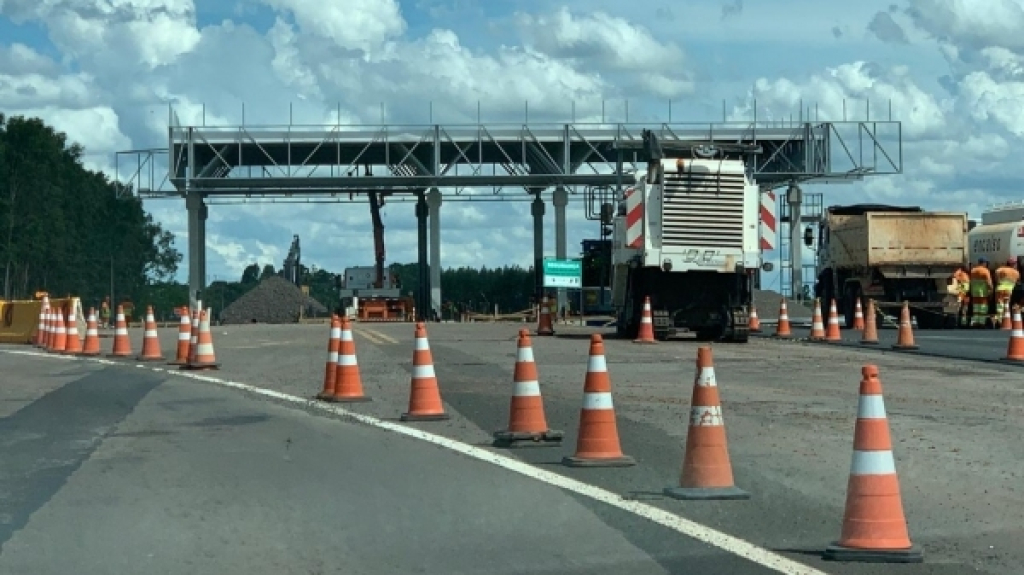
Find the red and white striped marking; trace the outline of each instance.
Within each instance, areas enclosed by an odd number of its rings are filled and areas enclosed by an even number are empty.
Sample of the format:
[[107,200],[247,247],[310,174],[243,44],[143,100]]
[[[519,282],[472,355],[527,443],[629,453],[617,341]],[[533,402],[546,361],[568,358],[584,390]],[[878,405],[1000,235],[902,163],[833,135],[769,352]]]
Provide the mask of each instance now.
[[[722,416],[721,406],[715,406],[693,405],[690,411],[690,426],[722,426],[724,423]],[[696,380],[697,387],[717,387],[717,383],[714,366],[709,367],[698,367],[699,371]]]
[[[523,381],[515,381],[513,388],[513,396],[518,397],[533,397],[541,395],[538,379],[531,379]],[[518,347],[517,356],[517,363],[523,363],[534,364],[535,362],[532,346]]]
[[642,191],[635,188],[630,188],[625,191],[627,209],[626,214],[626,247],[633,248],[643,248],[644,244],[644,200]]
[[760,246],[762,250],[775,250],[777,242],[776,196],[773,191],[768,191],[761,194],[760,209],[761,234],[760,241]]

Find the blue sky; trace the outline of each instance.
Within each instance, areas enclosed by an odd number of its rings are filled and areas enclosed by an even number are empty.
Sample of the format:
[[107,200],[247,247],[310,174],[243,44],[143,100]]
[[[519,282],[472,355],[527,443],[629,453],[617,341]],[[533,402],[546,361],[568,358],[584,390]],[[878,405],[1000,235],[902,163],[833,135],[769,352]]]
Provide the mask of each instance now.
[[[1024,47],[1017,31],[1024,26],[1023,0],[817,2],[810,0],[708,0],[686,8],[667,0],[544,2],[537,0],[349,0],[328,6],[316,0],[6,0],[0,3],[0,110],[41,116],[87,147],[89,166],[113,173],[114,151],[165,145],[168,101],[185,122],[198,123],[204,104],[208,124],[239,124],[244,101],[246,123],[287,122],[289,104],[300,121],[326,122],[340,104],[344,122],[376,123],[383,101],[391,118],[425,123],[430,100],[438,122],[474,118],[479,100],[485,121],[519,120],[526,98],[534,115],[564,120],[574,99],[580,116],[598,109],[602,98],[611,114],[628,96],[632,119],[666,120],[669,98],[675,120],[720,120],[723,99],[731,119],[750,119],[756,99],[758,118],[790,116],[800,103],[818,106],[822,118],[838,119],[844,98],[851,113],[869,99],[879,113],[892,101],[894,113],[904,124],[904,174],[846,186],[805,186],[806,191],[826,193],[826,204],[874,201],[965,211],[975,216],[992,203],[1021,198],[1013,151],[1024,135]],[[306,262],[334,270],[373,263],[369,216],[365,205],[293,206],[213,206],[207,234],[209,279],[235,278],[249,262],[281,264],[293,233],[301,234]],[[442,210],[443,266],[529,264],[533,257],[527,204],[446,203]],[[395,203],[385,210],[389,261],[414,261],[416,248],[412,205]],[[177,236],[180,250],[186,247],[185,211],[181,201],[150,201],[147,209]],[[578,205],[570,208],[569,251],[594,232]],[[554,255],[553,230],[549,232],[545,248]]]

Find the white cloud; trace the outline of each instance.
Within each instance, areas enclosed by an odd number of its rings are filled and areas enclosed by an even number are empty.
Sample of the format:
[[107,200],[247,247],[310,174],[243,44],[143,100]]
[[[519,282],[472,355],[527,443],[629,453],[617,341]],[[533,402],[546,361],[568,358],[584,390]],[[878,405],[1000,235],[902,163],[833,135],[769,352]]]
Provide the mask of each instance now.
[[[578,119],[621,118],[628,99],[631,118],[665,121],[670,98],[675,120],[709,121],[722,117],[722,99],[737,101],[730,116],[750,120],[755,99],[759,119],[814,113],[821,119],[864,118],[868,99],[873,119],[892,114],[903,122],[905,174],[846,186],[804,186],[808,192],[824,191],[827,203],[879,201],[970,211],[974,217],[990,202],[1019,197],[1013,151],[1024,135],[1024,11],[1019,0],[908,0],[891,7],[891,0],[873,0],[850,7],[796,0],[761,3],[710,3],[683,10],[664,0],[639,0],[628,5],[598,0],[584,10],[521,0],[491,6],[457,1],[400,3],[396,0],[349,0],[334,7],[310,0],[268,0],[246,3],[232,13],[209,0],[2,0],[0,17],[42,25],[50,40],[0,44],[0,104],[6,114],[38,114],[87,148],[89,165],[109,171],[116,150],[166,145],[169,103],[182,124],[233,125],[244,123],[376,123],[382,116],[394,123],[437,122],[476,122],[478,106],[484,122],[522,122],[528,104],[530,121],[565,121],[573,108]],[[237,277],[248,262],[280,264],[294,233],[301,235],[305,262],[332,269],[373,263],[373,241],[366,203],[212,206],[207,236],[210,276]],[[532,230],[528,203],[457,202],[447,197],[441,212],[444,265],[532,265]],[[414,204],[394,201],[385,208],[388,261],[412,262],[417,254]],[[147,203],[157,219],[178,236],[178,249],[187,252],[185,210],[180,199]],[[580,239],[597,236],[597,224],[584,219],[581,201],[570,203],[569,253],[578,252]],[[553,207],[547,206],[545,249],[553,255]],[[768,18],[783,21],[784,28],[763,26]]]

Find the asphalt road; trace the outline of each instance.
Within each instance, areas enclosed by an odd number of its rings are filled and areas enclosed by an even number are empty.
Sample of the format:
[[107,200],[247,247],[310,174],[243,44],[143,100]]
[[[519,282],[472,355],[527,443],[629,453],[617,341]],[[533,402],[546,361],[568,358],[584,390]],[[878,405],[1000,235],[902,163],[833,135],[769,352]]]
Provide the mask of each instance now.
[[[767,569],[616,508],[432,445],[350,421],[320,416],[204,382],[193,381],[129,363],[113,367],[82,360],[0,354],[0,462],[0,573],[66,574],[149,573],[367,573],[715,573],[743,575],[769,573]],[[484,424],[491,411],[469,395],[469,388],[492,376],[504,384],[505,374],[494,369],[462,372],[461,379],[444,367],[450,398],[467,408],[482,407],[476,419]],[[259,345],[258,338],[250,338],[261,357],[289,358],[281,347]],[[443,346],[437,359],[453,365],[461,355]],[[546,466],[558,457],[537,451],[528,459]],[[617,474],[604,471],[597,475],[612,478]],[[164,341],[171,348],[173,332]]]

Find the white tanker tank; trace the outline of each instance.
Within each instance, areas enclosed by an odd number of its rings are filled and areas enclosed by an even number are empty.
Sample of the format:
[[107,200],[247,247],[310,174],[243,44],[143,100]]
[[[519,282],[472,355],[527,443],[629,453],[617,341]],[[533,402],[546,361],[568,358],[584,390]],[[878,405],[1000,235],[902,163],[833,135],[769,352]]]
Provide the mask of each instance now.
[[1000,206],[983,214],[982,224],[971,229],[968,235],[968,256],[970,266],[975,265],[979,258],[984,257],[989,261],[989,267],[993,270],[1011,260],[1024,261],[1024,206],[1020,204]]

